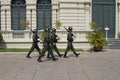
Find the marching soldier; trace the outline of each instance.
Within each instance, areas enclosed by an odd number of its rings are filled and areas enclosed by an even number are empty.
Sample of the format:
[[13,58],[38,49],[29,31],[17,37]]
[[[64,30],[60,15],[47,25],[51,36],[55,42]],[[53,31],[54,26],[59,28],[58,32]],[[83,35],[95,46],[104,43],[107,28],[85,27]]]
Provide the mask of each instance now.
[[[42,55],[39,56],[38,61],[39,63],[41,61],[41,57],[43,57],[44,56],[46,51],[48,51],[48,56],[49,54],[52,58],[54,62],[55,60],[56,62],[57,58],[55,58],[53,52],[52,51],[51,42],[50,33],[50,29],[45,30],[46,32],[43,43],[43,46]],[[49,56],[46,57],[49,58]]]
[[67,45],[67,47],[65,53],[63,57],[65,58],[69,58],[66,56],[68,51],[71,50],[75,55],[77,58],[80,54],[81,53],[76,53],[72,43],[73,43],[73,37],[75,37],[72,32],[72,27],[71,26],[67,29],[64,27],[67,31],[68,32],[67,37],[67,42],[68,40]]
[[[62,55],[63,54],[60,54],[56,45],[56,44],[60,38],[56,35],[56,29],[54,27],[52,30],[51,37],[52,45],[51,45],[54,50],[56,51],[60,58]],[[51,57],[49,55],[48,53],[48,57]]]
[[[37,29],[32,30],[34,31],[31,30],[33,34],[33,35],[32,39],[33,37],[32,47],[31,47],[29,52],[26,57],[29,58],[31,58],[30,55],[33,50],[36,49],[41,56],[41,54],[40,49],[38,45],[38,42],[41,42],[38,40],[39,36],[37,34]],[[41,62],[41,59],[40,60]]]

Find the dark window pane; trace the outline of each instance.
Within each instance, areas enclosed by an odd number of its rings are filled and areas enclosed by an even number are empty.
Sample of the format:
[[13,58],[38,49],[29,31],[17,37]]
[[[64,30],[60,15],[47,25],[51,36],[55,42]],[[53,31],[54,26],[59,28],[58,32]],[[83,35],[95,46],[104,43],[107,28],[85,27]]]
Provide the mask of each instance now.
[[[52,24],[52,20],[51,22],[52,16],[51,4],[51,0],[38,0],[37,3],[37,7],[36,5],[37,9],[37,28],[40,29],[51,28]],[[48,20],[50,21],[47,21]]]
[[17,30],[25,30],[26,28],[22,25],[20,23],[21,18],[22,19],[26,20],[26,6],[23,4],[25,4],[25,0],[12,0],[11,11],[11,26],[12,28],[10,29]]

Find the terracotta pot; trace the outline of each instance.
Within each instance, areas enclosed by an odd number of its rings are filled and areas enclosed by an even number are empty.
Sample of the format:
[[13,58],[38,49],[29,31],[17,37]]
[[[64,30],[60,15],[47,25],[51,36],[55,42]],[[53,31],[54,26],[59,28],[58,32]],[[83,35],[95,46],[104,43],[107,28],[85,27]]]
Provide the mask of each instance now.
[[93,50],[97,52],[102,51],[103,47],[104,46],[100,46],[96,47],[94,45]]

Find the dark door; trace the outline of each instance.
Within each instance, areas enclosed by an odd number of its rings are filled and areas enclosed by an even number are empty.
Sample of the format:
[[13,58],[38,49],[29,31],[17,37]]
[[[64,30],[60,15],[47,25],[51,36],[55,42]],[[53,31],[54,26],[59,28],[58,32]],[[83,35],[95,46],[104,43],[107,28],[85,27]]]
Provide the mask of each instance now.
[[114,38],[115,36],[115,0],[93,0],[92,11],[92,21],[93,21],[98,25],[96,26],[101,28],[103,33],[104,33],[104,37],[105,35],[105,30],[104,29],[106,26],[109,27],[108,36],[108,38]]

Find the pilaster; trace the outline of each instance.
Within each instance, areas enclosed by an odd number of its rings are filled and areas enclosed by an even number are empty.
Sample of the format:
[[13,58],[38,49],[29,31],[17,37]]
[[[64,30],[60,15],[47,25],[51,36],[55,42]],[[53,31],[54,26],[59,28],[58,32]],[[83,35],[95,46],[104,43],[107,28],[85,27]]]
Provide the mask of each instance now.
[[36,22],[36,2],[37,4],[36,0],[30,0],[32,1],[28,0],[26,2],[26,20],[29,21],[29,27],[33,29],[35,29],[37,27]]
[[56,27],[55,24],[56,21],[59,20],[59,7],[58,0],[52,0],[52,4],[51,2],[52,6],[52,27],[56,28],[54,27]]
[[85,26],[87,31],[90,30],[89,21],[90,23],[90,3],[85,3]]
[[118,38],[117,34],[118,34],[119,31],[120,33],[120,0],[118,0],[118,2],[116,4],[116,36],[114,37]]
[[10,3],[11,5],[11,0],[2,0],[1,3],[1,30],[4,31],[10,31],[11,29],[11,8]]

